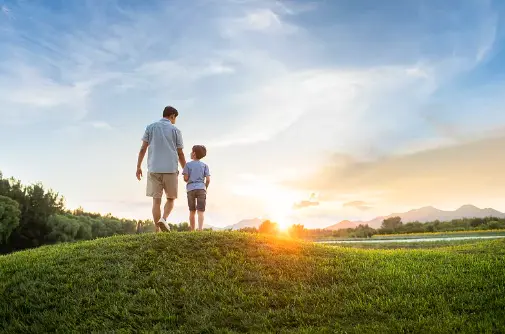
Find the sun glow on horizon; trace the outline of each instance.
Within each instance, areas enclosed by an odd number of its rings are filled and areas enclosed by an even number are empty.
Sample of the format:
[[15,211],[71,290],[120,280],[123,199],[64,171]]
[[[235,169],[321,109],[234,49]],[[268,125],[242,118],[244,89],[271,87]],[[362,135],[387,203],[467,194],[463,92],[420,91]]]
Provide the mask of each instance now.
[[239,186],[234,186],[232,190],[237,195],[253,197],[263,202],[263,210],[264,214],[260,216],[271,221],[272,223],[276,223],[279,230],[283,232],[288,230],[293,224],[293,217],[294,213],[293,206],[303,195],[298,194],[298,193],[280,186],[274,182],[255,176],[249,175],[246,181]]
[[277,218],[272,218],[271,221],[276,224],[279,230],[279,231],[284,232],[288,230],[291,226],[293,224],[290,224],[288,220],[284,218],[280,218],[276,219]]

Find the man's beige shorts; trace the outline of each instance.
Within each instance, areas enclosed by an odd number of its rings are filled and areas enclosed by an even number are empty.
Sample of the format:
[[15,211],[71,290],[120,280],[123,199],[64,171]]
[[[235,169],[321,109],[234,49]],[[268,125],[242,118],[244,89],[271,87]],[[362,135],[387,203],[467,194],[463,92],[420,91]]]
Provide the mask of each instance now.
[[163,190],[167,198],[172,199],[176,199],[178,194],[178,173],[148,173],[147,182],[146,192],[146,196],[156,198],[163,198]]

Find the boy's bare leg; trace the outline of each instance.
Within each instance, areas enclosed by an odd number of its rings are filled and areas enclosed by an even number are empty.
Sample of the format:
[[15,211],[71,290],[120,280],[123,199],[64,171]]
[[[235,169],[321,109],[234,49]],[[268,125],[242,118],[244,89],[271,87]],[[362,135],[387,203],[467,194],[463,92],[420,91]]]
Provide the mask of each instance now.
[[197,212],[193,211],[190,211],[189,222],[190,220],[190,227],[191,231],[194,231],[195,229],[195,213]]
[[201,231],[203,230],[204,218],[204,212],[202,211],[197,211],[198,217],[198,230]]
[[157,224],[160,219],[161,215],[161,198],[153,198],[153,202],[152,211],[153,219],[155,227],[155,232],[160,232],[160,228]]
[[174,205],[174,199],[167,198],[167,202],[165,203],[163,215],[164,220],[168,220],[167,219],[173,209]]

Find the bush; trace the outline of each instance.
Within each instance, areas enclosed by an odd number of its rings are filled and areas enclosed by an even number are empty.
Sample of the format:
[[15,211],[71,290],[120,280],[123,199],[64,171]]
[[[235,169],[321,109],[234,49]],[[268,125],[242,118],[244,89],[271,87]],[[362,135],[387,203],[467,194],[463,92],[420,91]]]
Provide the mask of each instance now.
[[5,196],[0,196],[0,244],[6,244],[11,234],[19,225],[21,214],[21,212],[19,208],[19,204],[15,201]]

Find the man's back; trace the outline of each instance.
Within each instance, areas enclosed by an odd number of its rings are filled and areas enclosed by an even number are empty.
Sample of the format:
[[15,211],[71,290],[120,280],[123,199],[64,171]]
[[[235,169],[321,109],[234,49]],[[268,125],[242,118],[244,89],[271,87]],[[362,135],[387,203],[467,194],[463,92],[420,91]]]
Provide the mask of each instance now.
[[178,170],[178,157],[177,148],[183,148],[183,142],[180,130],[173,125],[168,119],[162,117],[162,119],[147,126],[146,130],[142,139],[143,140],[149,143],[148,150],[148,171],[152,173],[176,173]]

